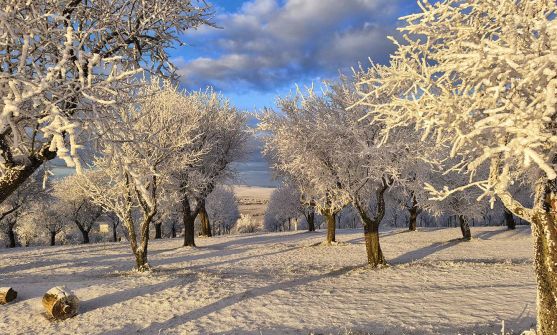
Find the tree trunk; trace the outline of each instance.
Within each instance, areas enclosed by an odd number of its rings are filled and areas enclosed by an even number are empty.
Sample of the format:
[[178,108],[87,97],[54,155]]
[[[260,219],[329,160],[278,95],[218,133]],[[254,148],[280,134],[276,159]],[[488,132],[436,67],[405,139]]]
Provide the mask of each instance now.
[[418,205],[417,200],[414,194],[412,194],[412,206],[408,209],[409,211],[409,230],[412,231],[416,231],[417,229],[417,218],[419,214],[419,209]]
[[134,255],[136,260],[136,269],[140,272],[142,272],[149,271],[149,267],[147,257],[147,247],[145,246],[146,247],[138,248],[138,250],[134,251]]
[[364,225],[364,234],[367,254],[368,264],[373,267],[377,267],[386,264],[380,245],[379,236],[379,225],[374,222],[369,222]]
[[208,237],[212,237],[212,232],[209,217],[206,211],[205,205],[204,201],[201,205],[198,216],[199,216],[201,225],[201,231],[202,229],[201,235],[204,236]]
[[113,223],[112,225],[113,227],[112,234],[113,232],[113,242],[117,242],[118,241],[117,232],[117,227],[118,225]]
[[470,227],[468,223],[468,221],[463,215],[459,215],[458,218],[459,218],[460,226],[463,237],[464,240],[469,241],[471,240],[471,234]]
[[89,244],[90,242],[89,235],[89,231],[84,229],[81,229],[82,237],[82,244]]
[[336,213],[333,213],[328,211],[324,214],[327,224],[327,235],[326,242],[329,244],[333,243],[331,242],[336,242]]
[[4,202],[10,195],[34,173],[43,163],[56,157],[56,152],[52,152],[49,150],[50,144],[46,142],[36,155],[14,159],[14,162],[3,164],[8,168],[4,171],[4,175],[0,179],[0,204]]
[[10,302],[15,300],[17,297],[17,292],[10,287],[0,287],[0,305],[4,305]]
[[184,214],[184,246],[188,246],[195,247],[195,216],[189,215]]
[[7,232],[9,244],[8,242],[8,248],[15,248],[16,246],[16,239],[15,234],[13,229],[13,225],[9,225],[8,228]]
[[56,238],[56,232],[50,231],[50,246],[55,246]]
[[532,225],[532,233],[534,238],[535,258],[534,262],[537,282],[537,333],[542,335],[549,334],[557,334],[557,240],[557,224],[554,213],[549,212],[534,214]]
[[418,215],[416,206],[411,208],[409,208],[409,231],[416,231],[417,229],[417,217]]
[[161,239],[162,237],[162,223],[160,222],[154,224],[155,230],[155,239]]
[[505,207],[504,210],[504,217],[507,227],[509,230],[513,230],[516,229],[516,222],[515,222],[513,214]]
[[315,223],[315,211],[312,209],[309,214],[308,217],[308,230],[309,232],[313,232],[316,230]]
[[64,320],[72,317],[77,315],[79,307],[79,300],[74,294],[70,292],[66,292],[63,287],[54,287],[44,294],[42,301],[42,305],[46,310],[49,315],[54,319],[59,320]]
[[171,229],[171,236],[172,238],[176,238],[177,235],[175,223],[173,221]]

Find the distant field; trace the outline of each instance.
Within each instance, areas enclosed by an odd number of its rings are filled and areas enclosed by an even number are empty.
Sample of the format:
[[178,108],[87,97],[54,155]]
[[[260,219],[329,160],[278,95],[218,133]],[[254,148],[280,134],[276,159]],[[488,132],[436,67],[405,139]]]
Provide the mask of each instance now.
[[249,214],[257,220],[263,223],[263,217],[271,195],[275,188],[237,185],[232,187],[238,200],[240,213],[245,214]]

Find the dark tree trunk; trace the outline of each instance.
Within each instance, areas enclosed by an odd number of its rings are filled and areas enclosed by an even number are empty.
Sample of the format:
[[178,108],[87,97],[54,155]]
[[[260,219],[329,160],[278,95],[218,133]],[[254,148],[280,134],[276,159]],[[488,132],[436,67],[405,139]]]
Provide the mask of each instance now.
[[379,225],[374,222],[370,222],[364,225],[364,234],[367,254],[368,264],[373,267],[377,267],[386,264],[380,245],[379,236]]
[[316,230],[315,225],[315,212],[313,208],[312,208],[308,216],[308,230],[309,232],[313,232]]
[[140,272],[148,271],[149,269],[147,255],[147,247],[143,248],[141,248],[135,252],[134,253],[136,261],[136,269]]
[[379,226],[384,217],[385,211],[385,205],[384,194],[388,187],[387,181],[383,178],[383,185],[376,190],[376,199],[377,209],[374,217],[372,218],[356,199],[354,204],[359,214],[364,227],[364,236],[366,248],[368,264],[373,267],[378,267],[386,264],[386,262],[380,246],[379,233]]
[[202,202],[201,206],[200,207],[198,217],[199,215],[201,226],[201,235],[204,236],[208,237],[212,237],[212,231],[208,214],[207,214],[205,206],[205,202]]
[[174,225],[177,225],[173,222],[171,229],[171,236],[172,238],[176,238],[177,234],[176,230],[176,226]]
[[8,248],[15,248],[16,246],[16,239],[12,224],[11,226],[10,224],[8,227],[7,236],[8,234]]
[[89,231],[84,229],[80,229],[80,230],[82,234],[82,244],[88,244],[90,243],[89,232]]
[[184,193],[182,200],[182,210],[184,230],[184,246],[188,246],[195,247],[195,219],[199,210],[198,207],[196,210],[192,211],[189,200],[188,196]]
[[[7,162],[4,164],[7,168],[4,175],[0,179],[0,204],[4,202],[9,196],[35,172],[43,163],[56,157],[56,152],[52,152],[48,150],[50,145],[44,144],[37,154],[22,158],[23,159],[13,158],[13,162]],[[0,136],[0,149],[7,150],[3,147],[7,145]]]
[[326,242],[329,244],[333,243],[331,242],[336,242],[336,213],[327,211],[324,215],[327,223],[327,237]]
[[184,215],[184,246],[188,246],[195,247],[195,217],[193,216]]
[[409,231],[416,231],[417,229],[417,218],[418,214],[415,208],[410,208],[409,211]]
[[516,222],[515,222],[513,214],[505,207],[504,210],[504,217],[506,225],[509,230],[513,230],[516,229]]
[[114,223],[112,224],[113,230],[112,229],[113,237],[113,242],[117,242],[118,241],[117,232],[117,228],[118,224],[114,224]]
[[463,237],[463,239],[467,241],[471,240],[471,234],[470,227],[468,223],[468,221],[463,215],[459,215],[458,218],[459,218],[460,226]]
[[162,223],[160,222],[154,224],[155,230],[155,239],[161,239],[162,237]]
[[417,218],[419,214],[419,209],[415,195],[412,195],[412,207],[409,208],[409,230],[412,231],[416,231],[417,229]]
[[50,231],[50,246],[55,246],[56,238],[56,232]]

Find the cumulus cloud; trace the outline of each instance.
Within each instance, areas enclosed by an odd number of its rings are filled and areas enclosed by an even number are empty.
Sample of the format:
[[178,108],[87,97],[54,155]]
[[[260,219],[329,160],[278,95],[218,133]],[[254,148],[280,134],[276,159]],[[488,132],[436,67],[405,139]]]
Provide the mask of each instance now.
[[253,0],[245,3],[236,13],[224,13],[217,16],[216,23],[224,29],[203,29],[190,37],[192,45],[201,45],[214,57],[204,57],[188,60],[178,59],[179,72],[185,85],[194,88],[203,87],[209,85],[225,91],[234,90],[255,90],[264,91],[313,78],[331,76],[361,62],[367,62],[368,57],[379,62],[385,62],[392,47],[386,36],[394,34],[394,26],[401,0]]

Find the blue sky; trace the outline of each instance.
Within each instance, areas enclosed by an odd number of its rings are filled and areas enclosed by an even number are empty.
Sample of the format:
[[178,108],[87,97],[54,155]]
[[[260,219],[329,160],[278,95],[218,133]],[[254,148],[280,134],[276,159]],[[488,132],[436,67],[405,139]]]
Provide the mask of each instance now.
[[188,46],[173,50],[171,55],[177,67],[184,88],[197,89],[211,86],[225,94],[237,107],[250,111],[273,106],[276,96],[288,94],[298,85],[302,86],[337,77],[339,72],[350,73],[350,68],[358,66],[359,61],[366,66],[369,56],[374,62],[385,63],[388,59],[388,54],[393,50],[391,42],[387,40],[387,35],[396,35],[397,17],[419,11],[414,0],[232,0],[208,0],[214,6],[215,16],[214,21],[219,28],[204,27],[196,31],[187,32],[184,39]]

